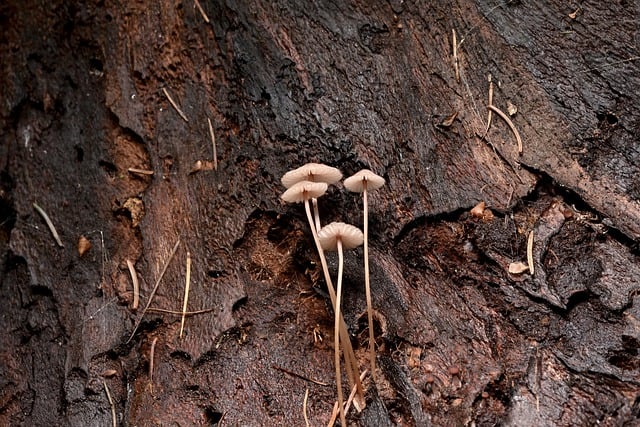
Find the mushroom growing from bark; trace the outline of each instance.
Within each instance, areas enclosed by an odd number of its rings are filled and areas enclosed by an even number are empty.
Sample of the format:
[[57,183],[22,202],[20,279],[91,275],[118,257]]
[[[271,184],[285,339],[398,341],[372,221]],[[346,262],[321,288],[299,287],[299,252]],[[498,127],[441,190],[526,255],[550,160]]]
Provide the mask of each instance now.
[[358,391],[358,396],[362,402],[357,402],[364,405],[364,391],[359,376],[359,371],[354,352],[349,337],[345,322],[340,312],[336,307],[336,293],[331,280],[325,255],[322,247],[318,238],[318,232],[314,224],[309,205],[309,200],[318,198],[326,192],[328,184],[323,182],[300,181],[292,186],[280,196],[285,202],[294,203],[304,202],[307,217],[322,266],[323,272],[331,300],[335,312],[339,314],[340,318],[339,336],[343,343],[346,368],[348,377],[350,384],[355,384]]
[[367,197],[368,191],[376,190],[385,184],[385,179],[366,169],[364,169],[344,180],[344,185],[347,190],[363,194],[364,214],[364,224],[363,228],[364,232],[364,257],[365,279],[365,288],[368,318],[369,338],[369,347],[371,370],[372,377],[375,383],[375,337],[373,323],[373,318],[372,303],[370,287],[369,262],[368,253],[368,201]]
[[318,237],[321,247],[325,250],[337,250],[339,259],[335,311],[334,337],[336,378],[340,414],[342,426],[346,426],[341,382],[339,341],[340,315],[340,310],[342,287],[343,265],[343,249],[353,249],[362,244],[364,239],[363,234],[358,228],[351,225],[340,222],[334,222],[321,229],[318,233]]
[[[300,181],[323,182],[329,185],[338,182],[342,177],[342,173],[336,168],[324,164],[314,163],[308,163],[298,168],[290,171],[281,177],[281,181],[285,188],[289,188]],[[313,197],[311,200],[313,205],[315,220],[315,225],[316,231],[319,231],[321,227],[317,202],[317,198]]]

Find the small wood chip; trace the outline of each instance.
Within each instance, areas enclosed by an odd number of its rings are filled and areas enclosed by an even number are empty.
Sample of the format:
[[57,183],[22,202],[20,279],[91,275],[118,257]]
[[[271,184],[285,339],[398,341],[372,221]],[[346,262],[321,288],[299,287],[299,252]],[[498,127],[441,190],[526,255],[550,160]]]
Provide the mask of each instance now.
[[82,257],[92,246],[91,242],[84,236],[80,235],[77,246],[79,256]]
[[471,209],[470,214],[475,217],[479,218],[483,218],[486,205],[484,201],[482,201],[479,203]]
[[449,128],[454,122],[458,114],[458,112],[456,111],[451,114],[438,125],[444,128]]
[[568,15],[569,18],[573,20],[576,19],[578,12],[579,14],[580,8],[577,8],[575,11],[569,14]]
[[522,155],[523,150],[523,146],[521,138],[515,126],[511,120],[506,114],[496,107],[492,105],[489,105],[488,108],[494,112],[504,120],[510,128],[514,135],[516,139],[518,148],[518,155]]
[[523,273],[529,270],[529,267],[525,264],[521,262],[514,262],[508,265],[508,272],[511,274],[518,275]]
[[507,112],[511,118],[512,117],[517,113],[518,110],[516,106],[512,103],[509,101],[507,101]]
[[40,206],[33,202],[33,206],[37,212],[41,215],[51,232],[58,246],[63,248],[64,246],[51,220],[47,214]]
[[134,265],[131,261],[127,259],[127,264],[130,274],[132,282],[133,288],[133,302],[131,308],[134,312],[137,310],[139,303],[139,284],[136,271]]
[[165,88],[162,88],[162,90],[172,106],[178,113],[183,120],[188,123],[189,121],[186,115],[185,114],[173,99]]
[[101,375],[101,376],[105,378],[109,378],[114,376],[117,374],[117,370],[113,369],[108,369],[104,371],[103,371]]
[[528,267],[531,275],[533,276],[534,274],[534,265],[533,252],[534,234],[533,229],[529,234],[528,238],[527,247],[527,257]]

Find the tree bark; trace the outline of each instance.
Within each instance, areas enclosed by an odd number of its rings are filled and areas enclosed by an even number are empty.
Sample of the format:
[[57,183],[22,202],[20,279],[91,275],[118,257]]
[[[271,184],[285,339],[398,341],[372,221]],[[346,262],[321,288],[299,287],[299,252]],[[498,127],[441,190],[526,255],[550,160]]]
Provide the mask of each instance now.
[[[453,2],[217,2],[88,2],[84,5],[32,0],[0,4],[1,39],[0,254],[1,336],[0,423],[4,425],[108,425],[112,419],[108,388],[118,425],[304,425],[304,395],[311,425],[327,424],[336,397],[333,374],[333,318],[302,207],[281,203],[280,177],[288,170],[314,160],[336,166],[347,176],[366,167],[385,177],[387,185],[369,196],[371,280],[376,318],[378,384],[369,386],[366,408],[347,417],[355,425],[634,425],[640,416],[638,392],[640,331],[638,243],[640,237],[639,62],[635,44],[640,12],[636,2],[582,2],[578,8],[561,1]],[[367,367],[368,338],[361,250],[345,254],[344,314],[362,370]],[[319,201],[323,224],[338,220],[362,226],[362,201],[338,185]],[[206,310],[186,317],[184,337],[179,338],[187,253],[192,260],[188,311]],[[520,154],[513,131],[495,111],[488,127],[490,84],[493,89],[492,105],[509,115],[523,142]],[[133,262],[140,282],[140,307],[134,310],[132,280],[126,260]],[[34,202],[48,215],[64,246],[59,246]],[[534,265],[534,271],[508,273],[514,262]],[[82,235],[93,246],[81,256],[77,246]],[[217,155],[214,159],[209,119],[214,130]],[[488,209],[469,212],[481,201]]]

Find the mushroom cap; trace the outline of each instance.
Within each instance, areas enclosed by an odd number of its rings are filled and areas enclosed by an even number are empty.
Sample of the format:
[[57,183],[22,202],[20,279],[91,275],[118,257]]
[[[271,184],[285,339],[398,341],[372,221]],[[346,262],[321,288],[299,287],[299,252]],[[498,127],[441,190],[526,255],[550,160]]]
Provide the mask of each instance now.
[[344,183],[344,187],[348,190],[354,192],[363,192],[365,181],[367,191],[375,190],[381,187],[385,184],[385,180],[371,171],[367,169],[363,169],[350,177],[345,179]]
[[352,225],[341,222],[332,222],[321,229],[318,233],[318,237],[321,247],[325,250],[337,250],[337,242],[340,238],[344,249],[352,249],[363,244],[364,238],[362,231],[358,228]]
[[284,174],[281,179],[282,184],[287,188],[289,188],[298,182],[303,181],[320,182],[324,182],[328,184],[333,184],[337,182],[342,178],[342,174],[338,169],[327,165],[316,163],[308,163],[298,168],[290,171]]
[[316,198],[322,196],[327,191],[328,183],[320,182],[300,181],[289,188],[280,196],[285,202],[292,203],[296,203],[303,202],[312,198]]

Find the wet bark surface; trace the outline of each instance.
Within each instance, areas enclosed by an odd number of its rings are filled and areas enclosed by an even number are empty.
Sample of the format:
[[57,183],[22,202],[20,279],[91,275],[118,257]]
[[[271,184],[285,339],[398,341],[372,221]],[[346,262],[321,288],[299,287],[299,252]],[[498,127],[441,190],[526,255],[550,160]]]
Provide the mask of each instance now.
[[[108,425],[113,417],[107,387],[118,425],[304,425],[303,400],[308,389],[307,412],[311,425],[327,424],[336,397],[333,366],[333,314],[302,207],[281,203],[281,174],[310,160],[339,167],[347,177],[365,166],[385,177],[387,185],[370,196],[370,250],[379,380],[374,387],[367,377],[367,408],[349,414],[349,423],[366,426],[395,425],[636,425],[639,421],[640,272],[637,240],[640,236],[639,65],[636,43],[640,10],[633,2],[582,2],[578,8],[563,2],[336,2],[201,2],[202,14],[193,2],[140,3],[6,2],[0,8],[1,39],[0,150],[0,304],[0,425]],[[367,367],[368,338],[361,248],[345,255],[344,314],[361,367]],[[362,226],[361,199],[338,185],[319,201],[323,224],[336,219]],[[524,141],[521,155],[510,127],[495,113],[487,131],[489,76],[493,85],[493,105],[504,111],[518,107],[510,118]],[[187,257],[192,258],[189,311],[205,310],[186,317],[184,337],[179,336]],[[133,262],[140,281],[140,305],[135,311],[128,261]],[[45,210],[60,237],[60,247],[33,203]],[[534,272],[508,273],[514,262],[533,263]],[[208,119],[215,130],[218,168],[214,170]],[[77,252],[81,235],[92,244],[85,254]],[[469,211],[482,200],[489,207],[482,213]],[[452,50],[452,29],[457,35],[456,61]],[[157,283],[150,311],[142,313]],[[337,259],[329,257],[331,271],[337,271]]]

